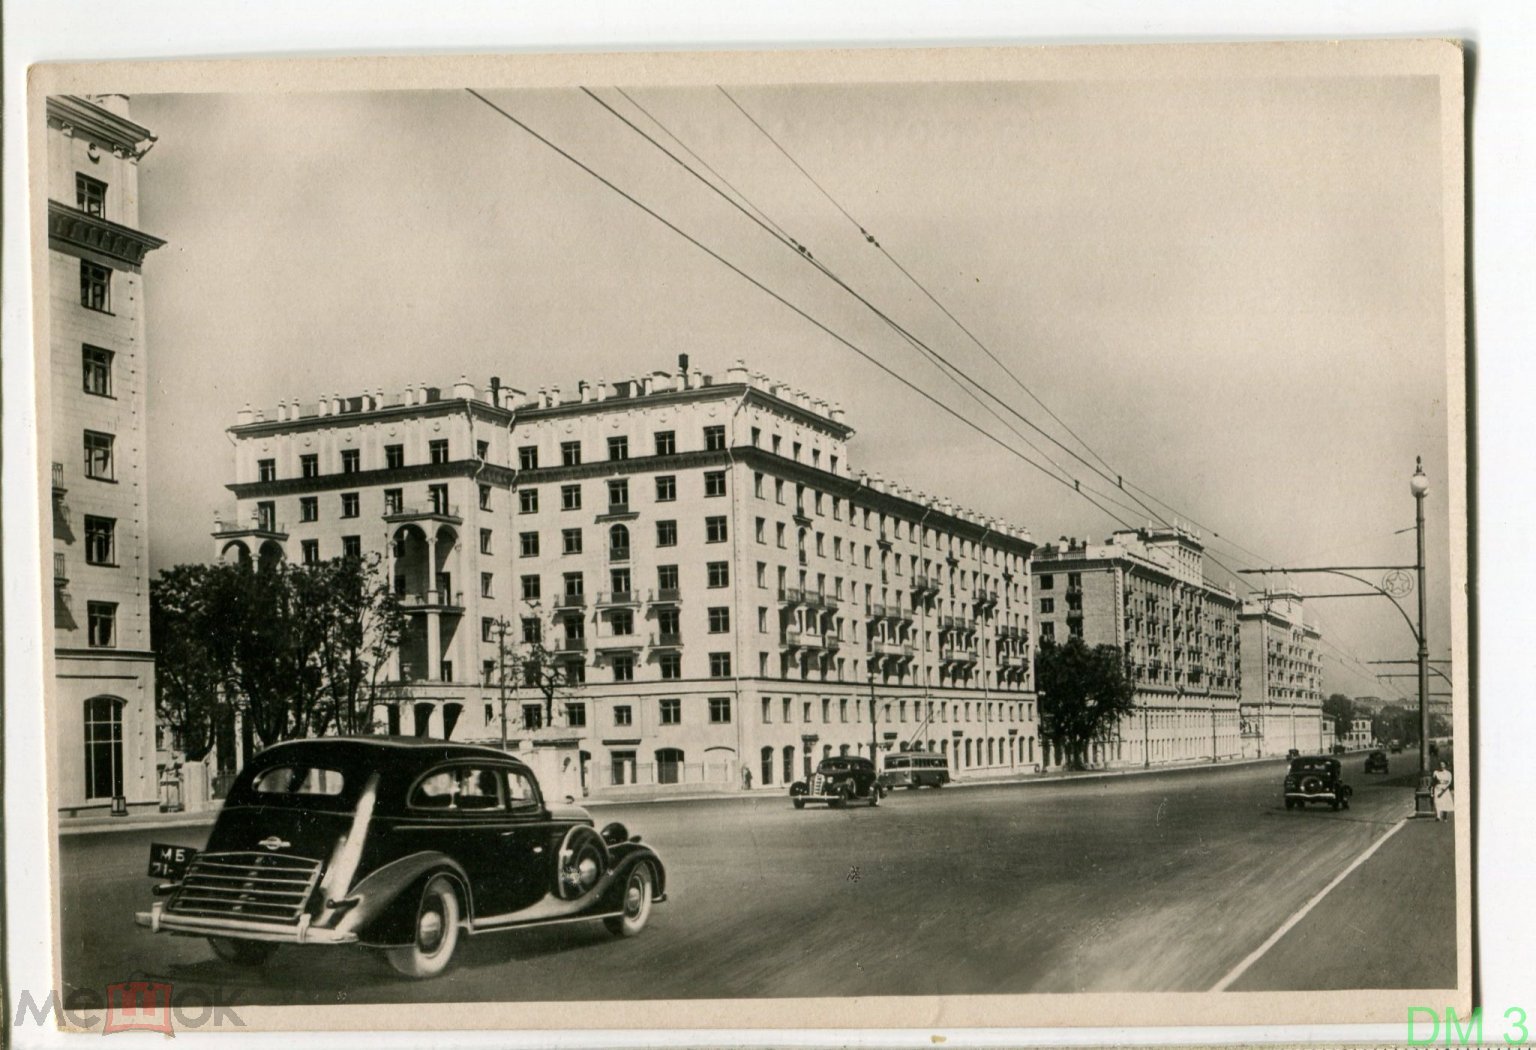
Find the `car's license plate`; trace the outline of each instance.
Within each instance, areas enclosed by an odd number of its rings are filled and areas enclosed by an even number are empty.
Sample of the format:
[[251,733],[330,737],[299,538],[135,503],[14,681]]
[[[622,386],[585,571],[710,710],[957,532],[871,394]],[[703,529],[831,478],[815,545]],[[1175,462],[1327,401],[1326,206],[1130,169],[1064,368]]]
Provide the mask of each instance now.
[[190,863],[199,852],[195,849],[183,846],[151,843],[150,852],[147,876],[173,880],[179,880],[184,876]]

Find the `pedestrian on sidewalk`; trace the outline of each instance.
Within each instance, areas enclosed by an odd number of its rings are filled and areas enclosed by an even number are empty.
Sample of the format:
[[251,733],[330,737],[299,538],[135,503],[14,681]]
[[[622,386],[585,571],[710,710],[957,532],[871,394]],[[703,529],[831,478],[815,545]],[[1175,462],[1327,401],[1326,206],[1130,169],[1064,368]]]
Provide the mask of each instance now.
[[743,767],[742,772],[743,774],[744,788],[749,791],[752,787],[752,774],[750,768]]
[[1454,813],[1454,798],[1452,786],[1452,775],[1445,762],[1441,761],[1432,776],[1432,795],[1437,821],[1444,821],[1448,815]]

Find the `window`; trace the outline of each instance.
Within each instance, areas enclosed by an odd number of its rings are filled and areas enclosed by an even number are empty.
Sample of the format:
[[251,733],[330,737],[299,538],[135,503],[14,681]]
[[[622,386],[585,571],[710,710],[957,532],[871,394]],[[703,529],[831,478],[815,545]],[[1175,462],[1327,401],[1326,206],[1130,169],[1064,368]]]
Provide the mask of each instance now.
[[118,797],[124,795],[122,701],[115,698],[102,696],[85,701],[83,722],[85,754],[85,797],[89,799]]
[[792,446],[792,457],[795,461],[799,461],[801,457],[802,447],[801,442],[795,441]]
[[782,437],[776,434],[772,436],[772,451],[774,455],[779,455],[781,451]]
[[723,451],[726,447],[725,427],[721,425],[713,425],[704,427],[705,447],[707,451]]
[[[495,640],[496,626],[496,622],[493,618],[487,617],[481,617],[481,638],[483,642],[490,642]],[[494,662],[488,662],[493,666]]]
[[629,726],[633,724],[633,713],[631,705],[616,705],[613,709],[614,723],[615,726]]
[[659,662],[662,680],[676,680],[681,678],[681,662],[680,655],[676,653],[662,653],[659,658]]
[[110,283],[112,271],[107,268],[82,260],[80,266],[81,305],[88,309],[103,312],[110,312]]
[[580,465],[582,460],[581,451],[581,445],[579,441],[569,441],[561,443],[562,464],[568,467]]
[[753,447],[760,447],[761,429],[755,426],[751,428],[751,440]]
[[582,536],[582,530],[578,528],[568,528],[562,530],[562,543],[563,553],[567,555],[578,554],[583,551]]
[[117,603],[96,601],[90,601],[88,605],[88,646],[98,648],[110,648],[116,646],[115,625],[116,621]]
[[479,529],[480,553],[485,554],[492,554],[492,530],[484,528]]
[[[412,808],[478,812],[504,810],[503,791],[504,784],[503,771],[463,766],[441,770],[422,779],[411,793],[408,804]],[[523,790],[529,791],[525,783]]]
[[[578,572],[563,573],[564,593],[567,599],[580,598],[584,593],[584,578],[582,573]],[[577,619],[577,623],[582,622]]]
[[447,439],[434,439],[429,442],[429,461],[433,464],[446,464],[449,460],[449,443]]
[[[622,524],[613,524],[609,530],[609,557],[613,560],[624,560],[630,557],[630,538],[628,528]],[[627,569],[624,573],[627,577]]]
[[626,609],[615,609],[610,614],[610,622],[614,637],[628,637],[633,635],[633,611]]
[[628,460],[628,436],[611,436],[607,439],[608,453],[608,460],[613,461]]
[[261,482],[268,482],[276,480],[276,468],[275,459],[262,459],[258,461],[258,477]]
[[448,501],[448,486],[444,484],[434,484],[428,486],[428,501],[432,511],[437,514],[450,515],[454,513]]
[[112,372],[114,355],[112,351],[89,345],[83,345],[82,350],[83,376],[83,388],[86,393],[107,397],[112,396]]
[[396,488],[384,490],[384,509],[386,515],[397,514],[401,513],[403,506],[403,489]]
[[491,498],[492,490],[490,485],[484,484],[479,484],[478,489],[480,510],[491,510]]
[[709,632],[715,634],[728,632],[730,628],[730,607],[710,607],[708,611]]
[[385,445],[385,461],[387,469],[398,469],[404,467],[404,447],[400,444]]
[[313,478],[318,476],[319,472],[318,454],[305,454],[300,456],[301,476],[305,478]]
[[754,496],[759,499],[763,498],[764,490],[764,475],[760,472],[754,472],[753,482]]
[[706,519],[706,543],[722,543],[727,541],[727,520],[725,516],[711,516]]
[[676,477],[671,475],[656,476],[656,502],[670,502],[676,500]]
[[729,724],[731,720],[731,700],[727,697],[714,697],[709,699],[710,723],[715,724]]
[[709,653],[710,676],[714,678],[731,677],[731,654],[727,652]]
[[360,501],[358,493],[343,493],[341,497],[342,506],[341,517],[346,518],[354,518],[359,516]]
[[354,449],[346,449],[341,451],[342,473],[347,474],[357,473],[360,469],[360,450]]
[[519,466],[521,470],[538,470],[538,446],[520,446],[519,451]]
[[115,476],[114,467],[114,436],[105,433],[86,430],[83,437],[85,466],[85,473],[88,478],[103,480],[113,480]]
[[306,539],[301,542],[302,562],[306,565],[316,565],[319,561],[319,541],[315,539]]
[[783,505],[785,501],[784,498],[784,483],[783,479],[775,479],[774,483],[775,499],[778,504]]
[[767,633],[768,629],[768,610],[764,607],[758,607],[758,626],[757,628],[759,633]]
[[526,601],[535,601],[541,598],[541,578],[537,575],[523,575],[520,579],[522,598]]
[[586,718],[586,706],[584,702],[566,703],[566,719],[569,727],[578,728],[585,727],[587,723]]
[[1039,576],[1038,590],[1052,590],[1054,586],[1054,578],[1052,574],[1043,574]]
[[521,489],[519,493],[519,509],[522,514],[533,514],[538,512],[539,506],[538,489]]
[[766,574],[767,564],[759,561],[756,565],[756,580],[758,588],[766,588]]
[[663,431],[655,433],[655,455],[660,456],[670,456],[676,454],[675,431]]
[[657,570],[658,576],[658,587],[665,591],[675,591],[679,589],[679,580],[678,567],[674,565],[660,565]]
[[1040,612],[1043,614],[1052,613],[1054,610],[1054,598],[1042,598],[1040,601]]
[[1040,636],[1042,641],[1054,641],[1054,632],[1055,624],[1052,622],[1044,622],[1040,624]]
[[542,641],[542,624],[540,620],[534,617],[522,617],[521,622],[522,639],[525,644],[536,645]]
[[755,537],[757,543],[765,543],[765,528],[766,524],[765,519],[759,517],[755,519]]
[[721,588],[729,586],[729,562],[720,561],[707,563],[707,585],[711,588]]
[[581,486],[577,484],[569,484],[561,486],[561,500],[562,510],[569,511],[582,509],[582,501]]
[[524,532],[519,534],[519,543],[521,556],[527,558],[537,557],[539,553],[539,534],[535,532]]
[[681,701],[677,698],[664,698],[659,701],[659,720],[661,725],[681,725]]
[[610,512],[627,512],[629,501],[629,494],[628,481],[624,479],[608,481],[609,506]]
[[115,519],[90,515],[84,517],[86,563],[94,565],[115,565]]
[[105,198],[107,187],[106,183],[77,172],[75,179],[77,208],[87,214],[105,218]]
[[705,497],[722,497],[726,495],[726,475],[724,471],[711,471],[704,474],[705,490]]
[[477,440],[476,445],[476,458],[483,461],[489,458],[490,446],[489,441],[485,440]]
[[483,572],[480,574],[481,584],[481,597],[493,597],[493,574],[488,572]]
[[318,520],[318,496],[300,497],[300,519],[304,522],[314,522]]
[[776,543],[779,548],[785,548],[786,544],[786,525],[781,522],[776,524]]
[[277,527],[276,518],[275,501],[259,501],[257,505],[257,520],[258,528],[267,531],[275,531]]
[[657,529],[657,546],[662,547],[671,547],[677,545],[677,524],[675,520],[661,520],[656,523]]

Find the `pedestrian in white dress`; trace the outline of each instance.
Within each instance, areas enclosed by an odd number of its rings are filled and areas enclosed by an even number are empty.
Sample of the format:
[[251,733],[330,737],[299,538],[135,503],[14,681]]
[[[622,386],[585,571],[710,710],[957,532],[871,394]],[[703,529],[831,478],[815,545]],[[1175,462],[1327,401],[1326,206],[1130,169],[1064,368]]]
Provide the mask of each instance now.
[[1444,762],[1440,762],[1432,777],[1432,795],[1437,821],[1444,821],[1448,815],[1454,813],[1454,797],[1452,787],[1452,775]]

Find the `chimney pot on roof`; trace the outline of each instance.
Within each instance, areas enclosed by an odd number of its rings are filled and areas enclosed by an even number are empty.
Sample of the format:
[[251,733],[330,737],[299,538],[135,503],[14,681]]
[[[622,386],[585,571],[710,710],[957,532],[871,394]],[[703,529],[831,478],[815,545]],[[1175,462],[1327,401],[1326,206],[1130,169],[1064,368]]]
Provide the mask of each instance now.
[[595,383],[595,400],[600,402],[606,400],[609,395],[609,389],[605,379],[601,378]]
[[243,425],[248,424],[251,420],[253,415],[251,405],[247,402],[237,413],[237,425]]
[[690,372],[690,389],[698,389],[704,386],[702,369],[694,368]]

